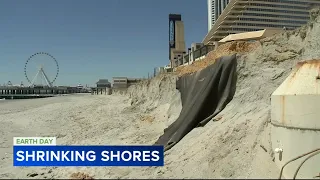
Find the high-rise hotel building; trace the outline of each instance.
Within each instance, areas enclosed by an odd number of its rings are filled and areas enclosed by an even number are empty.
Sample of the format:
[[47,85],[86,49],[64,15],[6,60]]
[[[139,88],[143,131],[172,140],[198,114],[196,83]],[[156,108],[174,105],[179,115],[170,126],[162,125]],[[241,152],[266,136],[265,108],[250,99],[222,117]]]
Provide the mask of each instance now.
[[229,2],[222,0],[212,0],[208,2],[209,12],[208,10],[209,18],[208,26],[211,28],[203,41],[204,44],[209,44],[220,40],[230,34],[268,29],[269,28],[294,29],[306,24],[309,18],[309,10],[316,6],[320,6],[320,0],[229,0]]
[[209,32],[217,19],[229,2],[229,0],[207,0],[208,10],[208,30]]

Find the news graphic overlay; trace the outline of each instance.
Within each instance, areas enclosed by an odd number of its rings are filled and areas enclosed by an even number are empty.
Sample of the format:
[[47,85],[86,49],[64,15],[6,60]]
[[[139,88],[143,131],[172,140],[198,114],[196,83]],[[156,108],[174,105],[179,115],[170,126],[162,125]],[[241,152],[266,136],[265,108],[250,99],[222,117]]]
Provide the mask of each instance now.
[[15,137],[14,140],[13,154],[14,158],[13,165],[16,166],[164,166],[164,150],[163,146],[119,146],[121,145],[113,146],[109,145],[103,146],[96,146],[87,145],[89,146],[67,145],[69,146],[61,145],[56,145],[56,137]]

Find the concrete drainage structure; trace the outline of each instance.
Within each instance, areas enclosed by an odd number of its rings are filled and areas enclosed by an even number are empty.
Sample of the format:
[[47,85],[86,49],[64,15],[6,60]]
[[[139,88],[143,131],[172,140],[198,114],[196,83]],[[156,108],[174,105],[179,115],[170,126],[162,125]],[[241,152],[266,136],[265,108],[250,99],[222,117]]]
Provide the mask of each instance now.
[[[275,161],[278,167],[280,168],[291,159],[320,147],[320,66],[320,60],[311,60],[307,61],[299,62],[293,71],[287,78],[273,93],[271,99],[271,118],[272,130],[271,134],[272,146],[275,151]],[[311,179],[320,173],[320,155],[317,155],[305,162],[301,168],[296,178],[307,178]],[[306,157],[304,157],[289,164],[284,168],[283,175],[286,178],[292,178],[300,164]]]

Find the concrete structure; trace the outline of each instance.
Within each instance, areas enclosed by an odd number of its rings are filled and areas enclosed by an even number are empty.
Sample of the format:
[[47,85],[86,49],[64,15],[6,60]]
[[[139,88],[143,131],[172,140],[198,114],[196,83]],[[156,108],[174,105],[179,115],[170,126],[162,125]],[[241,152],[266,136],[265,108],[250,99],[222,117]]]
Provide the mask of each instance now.
[[198,52],[196,51],[200,49],[205,45],[202,43],[192,43],[191,45],[190,60],[191,62],[195,61],[196,58],[198,58],[195,54],[195,52]]
[[113,77],[113,85],[112,87],[113,91],[117,92],[121,92],[126,90],[129,86],[136,84],[141,81],[145,79],[139,78],[135,78],[119,77]]
[[204,44],[212,44],[216,41],[218,41],[231,34],[254,31],[257,31],[270,28],[285,28],[289,30],[294,29],[303,25],[308,21],[309,17],[309,11],[312,7],[320,5],[320,1],[316,0],[248,0],[230,0],[230,1],[221,14],[217,19],[211,29],[206,36],[203,41]]
[[127,88],[128,86],[128,81],[127,77],[113,77],[113,88],[116,89],[120,89]]
[[177,14],[169,14],[169,55],[170,65],[171,67],[175,67],[177,65],[176,63],[176,59],[177,61],[178,57],[183,57],[186,52],[185,53],[186,45],[185,47],[184,30],[184,25],[182,20],[181,19],[181,15]]
[[209,32],[217,19],[229,2],[229,0],[207,0],[208,10],[208,30]]
[[[275,161],[279,168],[280,168],[290,160],[296,157],[320,147],[320,64],[320,60],[309,60],[311,61],[300,62],[293,71],[281,85],[276,89],[272,95],[271,100],[272,109],[271,113],[272,135],[271,133],[272,147],[280,154],[275,154]],[[317,175],[319,175],[320,159],[320,154],[310,159],[303,165],[298,174],[297,178],[311,179]],[[307,156],[289,164],[284,168],[284,172],[283,174],[285,178],[292,178],[299,165]]]
[[107,80],[109,79],[98,79],[100,80],[96,83],[96,87],[92,88],[91,94],[97,94],[95,95],[102,94],[108,94],[108,95],[112,93],[110,93],[111,91],[110,92],[111,87],[111,83]]
[[224,43],[232,41],[245,40],[245,41],[252,40],[258,40],[263,38],[272,36],[279,33],[283,32],[283,29],[264,29],[264,30],[249,32],[235,34],[231,34],[224,38],[219,41],[219,43]]

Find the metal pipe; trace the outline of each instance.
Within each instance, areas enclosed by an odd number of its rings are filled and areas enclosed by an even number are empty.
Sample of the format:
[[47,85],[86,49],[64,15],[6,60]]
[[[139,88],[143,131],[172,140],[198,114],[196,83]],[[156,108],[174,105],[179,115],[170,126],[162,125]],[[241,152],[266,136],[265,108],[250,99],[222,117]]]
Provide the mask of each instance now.
[[282,166],[278,180],[279,179],[281,179],[283,172],[284,167],[290,163],[307,155],[311,154],[320,150],[320,148],[318,148],[314,150],[301,155],[297,157],[290,160]]
[[296,177],[300,169],[305,162],[312,157],[316,155],[320,154],[320,149],[318,149],[318,151],[310,155],[302,162],[301,163],[297,169],[294,175],[293,179],[296,179]]

